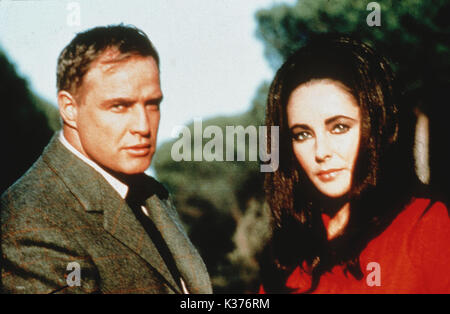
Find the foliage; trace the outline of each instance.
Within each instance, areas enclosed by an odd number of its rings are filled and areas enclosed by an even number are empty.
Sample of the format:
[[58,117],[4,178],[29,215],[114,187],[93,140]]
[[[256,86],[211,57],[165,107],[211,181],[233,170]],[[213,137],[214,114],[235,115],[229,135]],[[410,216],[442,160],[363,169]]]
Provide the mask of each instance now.
[[32,164],[38,157],[48,142],[53,132],[52,128],[56,129],[58,126],[58,121],[55,117],[56,109],[41,99],[30,92],[27,82],[16,73],[14,65],[9,62],[5,54],[0,49],[0,96],[3,105],[1,119],[1,127],[4,140],[3,141],[2,176],[0,184],[0,193],[2,192],[21,176]]
[[[175,140],[163,144],[156,153],[153,163],[159,180],[167,186],[174,198],[175,203],[186,225],[190,238],[200,251],[211,275],[216,292],[242,292],[256,289],[255,258],[261,242],[259,240],[268,230],[267,226],[263,229],[260,223],[254,224],[249,217],[265,217],[263,221],[267,220],[267,212],[264,208],[262,187],[263,177],[259,170],[259,163],[250,161],[186,161],[174,162],[171,156],[171,149]],[[263,125],[264,117],[264,105],[268,84],[262,84],[253,103],[252,109],[242,115],[227,117],[220,117],[207,120],[202,123],[203,129],[210,125],[220,126],[225,139],[225,127],[241,125],[245,128],[250,125],[258,126]],[[255,243],[249,242],[247,237],[252,231],[258,239]],[[242,269],[251,269],[252,276],[242,276]],[[194,125],[190,124],[191,135],[194,135]],[[203,147],[210,139],[203,139]],[[193,145],[191,150],[193,154]]]
[[262,10],[257,13],[258,28],[257,35],[265,43],[265,53],[272,66],[276,68],[294,51],[305,44],[306,40],[315,34],[334,33],[347,34],[361,39],[391,59],[403,86],[407,91],[425,87],[429,82],[442,81],[450,83],[450,3],[446,0],[423,1],[419,0],[385,0],[377,1],[381,8],[381,26],[368,27],[366,20],[367,16],[373,11],[367,9],[367,4],[372,1],[350,0],[299,0],[294,6],[283,5],[268,9]]

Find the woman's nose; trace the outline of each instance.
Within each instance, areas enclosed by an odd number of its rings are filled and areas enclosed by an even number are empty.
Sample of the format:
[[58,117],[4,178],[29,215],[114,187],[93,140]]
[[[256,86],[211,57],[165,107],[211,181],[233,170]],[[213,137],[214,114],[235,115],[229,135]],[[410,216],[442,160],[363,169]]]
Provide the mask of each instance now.
[[325,161],[331,157],[332,155],[332,151],[330,145],[326,136],[318,136],[317,138],[316,136],[315,149],[315,159],[317,163],[321,163]]

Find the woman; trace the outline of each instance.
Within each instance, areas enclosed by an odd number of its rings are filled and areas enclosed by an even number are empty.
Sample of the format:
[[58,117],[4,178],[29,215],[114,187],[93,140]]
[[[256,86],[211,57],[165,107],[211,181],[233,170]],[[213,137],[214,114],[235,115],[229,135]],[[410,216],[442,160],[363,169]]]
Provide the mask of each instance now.
[[445,204],[421,197],[422,190],[414,174],[410,152],[401,147],[411,145],[406,140],[407,130],[400,127],[401,117],[389,64],[369,47],[353,39],[343,37],[336,39],[324,39],[313,41],[290,57],[278,71],[269,91],[266,121],[267,126],[279,126],[280,165],[278,170],[266,176],[265,188],[273,219],[273,232],[271,240],[264,253],[261,264],[262,280],[261,292],[274,293],[288,292],[303,293],[407,293],[450,292],[450,274],[449,259],[450,221]]

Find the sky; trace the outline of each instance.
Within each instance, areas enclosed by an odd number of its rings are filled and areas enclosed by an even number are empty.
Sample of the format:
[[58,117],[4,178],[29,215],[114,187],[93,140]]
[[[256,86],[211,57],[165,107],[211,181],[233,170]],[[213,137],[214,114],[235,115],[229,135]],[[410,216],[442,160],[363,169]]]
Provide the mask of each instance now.
[[76,33],[95,26],[122,23],[135,25],[147,34],[159,52],[161,60],[161,81],[164,97],[161,107],[162,116],[158,136],[158,143],[172,139],[172,132],[177,126],[190,124],[195,117],[204,119],[220,115],[234,115],[247,111],[259,85],[265,80],[271,80],[274,74],[264,56],[263,44],[255,35],[256,28],[255,11],[282,3],[293,4],[294,0],[182,0],[112,1],[59,1],[55,0],[35,1],[14,1],[0,0],[0,46],[15,65],[20,75],[26,78],[35,93],[52,103],[56,104],[56,63],[59,53],[70,41]]

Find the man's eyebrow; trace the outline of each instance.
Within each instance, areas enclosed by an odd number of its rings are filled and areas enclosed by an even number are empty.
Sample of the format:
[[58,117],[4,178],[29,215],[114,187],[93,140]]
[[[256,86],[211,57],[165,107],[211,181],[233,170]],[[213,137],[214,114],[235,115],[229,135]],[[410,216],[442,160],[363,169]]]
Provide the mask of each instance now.
[[118,97],[117,98],[113,98],[105,100],[105,101],[101,104],[105,106],[108,105],[115,103],[126,104],[130,104],[134,102],[134,100],[130,98]]
[[155,103],[160,104],[163,100],[164,96],[162,94],[161,96],[147,99],[145,102],[146,103]]
[[353,118],[343,115],[336,115],[338,116],[334,116],[325,120],[325,123],[326,125],[331,124],[340,119],[346,119],[351,120],[356,122],[357,120]]
[[[113,98],[105,100],[102,104],[103,106],[107,106],[116,103],[125,104],[131,104],[137,101],[131,98],[121,97],[115,97],[117,98]],[[146,100],[145,99],[145,103],[161,103],[163,99],[163,96],[159,96],[161,97],[150,98]]]

